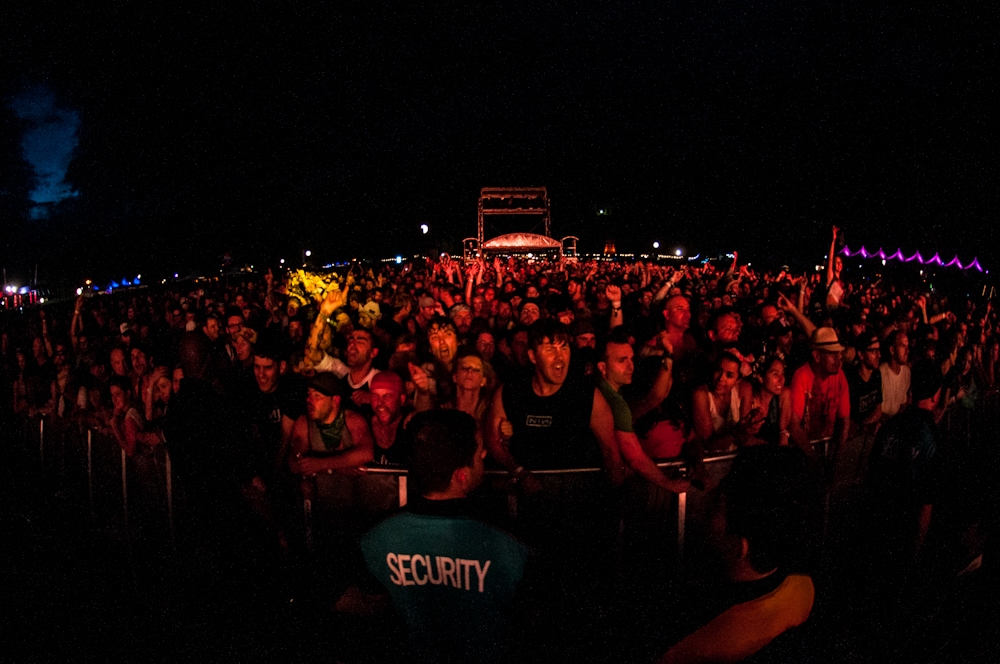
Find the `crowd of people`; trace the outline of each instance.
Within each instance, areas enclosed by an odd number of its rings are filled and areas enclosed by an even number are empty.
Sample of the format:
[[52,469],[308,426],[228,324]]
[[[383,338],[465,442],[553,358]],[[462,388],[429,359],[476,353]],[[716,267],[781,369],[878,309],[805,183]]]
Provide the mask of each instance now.
[[[354,264],[309,297],[293,292],[288,273],[193,281],[77,298],[71,307],[48,306],[4,319],[2,353],[11,409],[24,419],[43,417],[55,428],[90,428],[118,442],[135,474],[139,493],[159,491],[165,449],[184,496],[192,540],[217,538],[230,514],[240,512],[279,551],[295,551],[314,535],[345,561],[357,557],[338,607],[367,612],[384,592],[409,626],[415,655],[433,661],[497,660],[517,639],[517,620],[510,617],[526,586],[541,587],[548,606],[570,606],[611,572],[606,553],[614,548],[616,510],[633,494],[668,496],[714,488],[705,458],[738,451],[733,470],[720,485],[711,523],[729,584],[709,612],[662,644],[663,662],[735,660],[751,655],[807,622],[814,602],[814,583],[801,569],[813,493],[840,481],[866,487],[874,533],[871,543],[882,570],[918,565],[956,451],[946,446],[937,427],[947,409],[975,410],[1000,381],[1000,330],[989,300],[953,299],[871,278],[845,279],[834,227],[825,272],[755,271],[733,254],[732,264],[501,258],[456,261],[445,256],[408,263]],[[409,470],[408,506],[372,530],[351,480],[381,467]],[[520,497],[513,536],[477,519],[477,488],[491,467],[494,486]],[[600,468],[587,497],[542,481],[555,470]],[[303,524],[303,499],[327,530]],[[656,465],[667,458],[684,460],[683,471]]]

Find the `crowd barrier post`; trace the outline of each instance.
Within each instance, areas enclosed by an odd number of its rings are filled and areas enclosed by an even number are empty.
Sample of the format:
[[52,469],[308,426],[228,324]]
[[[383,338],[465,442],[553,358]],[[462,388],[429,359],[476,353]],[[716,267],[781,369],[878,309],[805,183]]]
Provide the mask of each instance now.
[[166,496],[168,521],[169,533],[172,546],[176,547],[176,542],[173,503],[173,491],[172,468],[171,458],[168,450],[165,450],[165,474]]
[[312,505],[312,500],[308,497],[303,499],[303,507],[304,527],[305,543],[308,550],[312,551],[314,543],[313,538]]
[[61,480],[65,480],[66,474],[66,445],[67,427],[63,426],[62,425],[59,437],[60,439],[60,452],[59,475]]
[[408,494],[407,475],[403,474],[398,474],[398,487],[399,507],[406,507],[408,500]]
[[88,490],[88,503],[90,518],[93,523],[96,517],[94,507],[93,472],[93,460],[92,429],[87,428],[87,468]]
[[121,480],[123,504],[124,525],[125,525],[126,536],[130,541],[131,537],[129,518],[127,483],[126,456],[125,450],[121,449],[120,453],[121,465]]
[[678,574],[683,568],[684,555],[685,545],[685,537],[687,505],[687,492],[682,492],[678,494],[677,507],[677,546]]

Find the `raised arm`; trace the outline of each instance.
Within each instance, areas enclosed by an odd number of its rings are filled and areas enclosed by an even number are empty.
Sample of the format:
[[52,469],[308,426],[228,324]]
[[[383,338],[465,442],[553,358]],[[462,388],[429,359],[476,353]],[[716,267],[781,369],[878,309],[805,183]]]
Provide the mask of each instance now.
[[338,288],[328,290],[320,305],[319,312],[310,331],[306,347],[306,357],[315,364],[322,360],[324,352],[320,347],[320,340],[326,327],[328,319],[336,309],[344,305],[347,301],[347,291]]
[[664,351],[662,356],[661,365],[649,391],[639,400],[635,404],[631,404],[633,419],[637,420],[660,405],[669,395],[672,388],[673,378],[672,368],[673,364],[673,348],[669,340],[669,336],[666,331],[661,331],[656,340],[656,345]]
[[465,287],[465,303],[467,304],[471,303],[475,284],[473,277],[474,272],[477,276],[476,282],[481,278],[481,266],[476,262],[472,262],[469,267]]
[[811,336],[813,331],[816,329],[816,325],[807,317],[786,297],[782,294],[778,295],[778,304],[779,308],[793,316],[798,323],[802,327],[806,334]]
[[83,331],[83,322],[81,312],[83,301],[83,296],[79,295],[76,300],[70,328],[70,338],[74,351],[79,351],[79,336]]
[[39,314],[41,325],[41,331],[45,349],[47,355],[50,359],[54,353],[48,330],[47,319],[46,313],[44,309],[40,309]]
[[611,305],[610,330],[623,324],[623,315],[621,303],[621,290],[619,286],[615,285],[608,285],[605,292]]
[[837,237],[839,229],[835,224],[832,228],[832,239],[828,254],[828,262],[826,274],[826,286],[828,287],[833,281],[835,277],[834,265]]

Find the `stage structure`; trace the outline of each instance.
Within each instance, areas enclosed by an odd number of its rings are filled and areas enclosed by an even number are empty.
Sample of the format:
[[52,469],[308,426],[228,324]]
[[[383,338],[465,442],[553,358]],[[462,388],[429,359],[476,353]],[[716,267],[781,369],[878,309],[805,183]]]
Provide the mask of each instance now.
[[[560,241],[551,238],[551,216],[550,201],[545,187],[485,187],[481,189],[478,205],[478,237],[463,239],[463,257],[466,262],[482,256],[505,255],[530,255],[564,257],[575,260],[578,237],[569,236]],[[504,234],[485,240],[487,220],[510,215],[532,218],[535,222],[529,232],[516,232]]]

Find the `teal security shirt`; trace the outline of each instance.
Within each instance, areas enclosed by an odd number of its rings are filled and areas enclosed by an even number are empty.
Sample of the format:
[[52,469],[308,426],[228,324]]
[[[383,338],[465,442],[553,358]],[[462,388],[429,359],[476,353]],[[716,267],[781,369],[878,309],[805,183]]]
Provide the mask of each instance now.
[[504,611],[512,602],[529,553],[527,548],[508,534],[462,514],[464,501],[421,501],[412,510],[387,519],[364,536],[361,546],[369,571],[389,591],[393,604],[408,624],[414,646],[422,659],[491,661],[504,651],[508,633],[508,620]]

